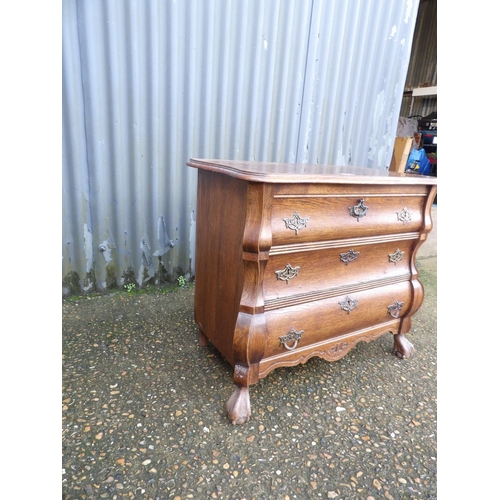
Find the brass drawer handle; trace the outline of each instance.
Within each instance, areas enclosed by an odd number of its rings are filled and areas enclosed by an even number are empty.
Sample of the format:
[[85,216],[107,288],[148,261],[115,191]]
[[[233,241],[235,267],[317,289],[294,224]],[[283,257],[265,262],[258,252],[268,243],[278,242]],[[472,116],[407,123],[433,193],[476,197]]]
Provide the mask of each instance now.
[[285,225],[287,229],[295,230],[295,234],[297,235],[299,230],[304,228],[307,226],[307,222],[310,218],[308,217],[301,218],[298,212],[294,212],[293,216],[290,218],[284,218]]
[[357,307],[358,303],[358,300],[353,299],[348,296],[341,302],[339,302],[339,304],[342,310],[346,311],[348,314]]
[[369,207],[364,205],[364,199],[361,199],[358,204],[352,207],[349,207],[350,214],[352,217],[356,217],[358,222],[359,222],[359,218],[364,217],[366,214]]
[[388,314],[389,314],[394,318],[398,318],[401,310],[404,304],[404,302],[398,302],[396,299],[393,304],[389,306],[388,307]]
[[[295,349],[299,340],[301,339],[302,335],[304,332],[304,330],[297,332],[293,329],[285,336],[280,337],[280,345],[283,345],[286,349],[291,350]],[[289,345],[293,341],[293,345]]]
[[340,260],[347,265],[357,259],[357,258],[360,253],[361,252],[356,252],[352,249],[350,249],[349,252],[344,253],[340,253]]
[[300,266],[293,267],[288,263],[283,270],[274,271],[278,280],[286,281],[287,285],[289,281],[291,279],[292,279],[298,275],[298,272],[300,268]]

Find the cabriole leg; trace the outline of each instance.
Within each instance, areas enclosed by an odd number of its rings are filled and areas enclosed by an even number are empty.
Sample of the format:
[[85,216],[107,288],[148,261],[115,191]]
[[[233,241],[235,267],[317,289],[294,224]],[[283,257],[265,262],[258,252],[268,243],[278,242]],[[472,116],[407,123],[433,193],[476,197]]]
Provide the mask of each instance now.
[[248,367],[241,364],[236,364],[234,370],[234,374],[233,378],[236,388],[226,404],[226,409],[229,419],[233,425],[238,424],[240,425],[245,423],[249,420],[251,413],[251,409],[249,391],[249,386],[258,380],[258,365]]
[[226,408],[229,418],[233,425],[240,425],[246,423],[249,419],[251,414],[251,410],[249,392],[249,387],[241,387],[237,386],[233,393],[226,404]]
[[394,341],[393,354],[402,359],[407,359],[411,357],[414,351],[414,347],[408,339],[403,335],[410,331],[412,322],[411,323],[411,318],[407,317],[402,319],[399,329],[399,333],[394,336]]
[[393,354],[402,359],[406,359],[410,358],[414,351],[414,347],[402,333],[394,335],[394,341]]

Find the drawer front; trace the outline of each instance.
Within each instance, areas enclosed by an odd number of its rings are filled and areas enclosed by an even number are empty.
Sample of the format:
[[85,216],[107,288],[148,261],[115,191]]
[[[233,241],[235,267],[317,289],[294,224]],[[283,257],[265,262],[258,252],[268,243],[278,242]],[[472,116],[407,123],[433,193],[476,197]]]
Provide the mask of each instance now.
[[400,277],[409,276],[412,252],[417,240],[410,240],[394,241],[377,244],[361,244],[358,239],[358,244],[344,246],[340,244],[336,247],[318,250],[271,256],[266,267],[263,287],[265,303],[270,307],[279,306],[280,301],[293,297],[307,297],[327,290],[358,283],[365,283],[378,280],[382,282],[390,282]]
[[401,317],[405,314],[410,306],[411,294],[411,282],[404,282],[388,286],[348,294],[317,301],[266,312],[268,335],[264,357],[276,355],[295,351],[312,344],[330,339]]
[[426,199],[424,195],[402,195],[392,194],[366,195],[362,193],[356,193],[352,195],[312,195],[274,198],[272,210],[272,246],[294,244],[306,242],[380,235],[417,232],[422,228],[425,203]]

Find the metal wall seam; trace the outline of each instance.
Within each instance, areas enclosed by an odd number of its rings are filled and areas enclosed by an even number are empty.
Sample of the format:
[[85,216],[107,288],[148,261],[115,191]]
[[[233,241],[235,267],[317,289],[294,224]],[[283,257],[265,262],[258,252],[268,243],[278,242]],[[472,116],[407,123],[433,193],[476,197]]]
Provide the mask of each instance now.
[[62,259],[63,277],[67,278],[66,287],[70,287],[73,274],[78,272],[84,278],[90,269],[87,265],[87,254],[92,252],[92,242],[88,240],[92,224],[91,219],[87,154],[86,148],[87,144],[85,133],[85,122],[83,100],[81,65],[78,40],[78,27],[76,5],[76,1],[63,2],[63,15],[67,22],[63,24],[62,37],[63,41],[62,62],[64,67],[62,85],[62,143],[63,147],[62,156],[63,160],[62,185]]

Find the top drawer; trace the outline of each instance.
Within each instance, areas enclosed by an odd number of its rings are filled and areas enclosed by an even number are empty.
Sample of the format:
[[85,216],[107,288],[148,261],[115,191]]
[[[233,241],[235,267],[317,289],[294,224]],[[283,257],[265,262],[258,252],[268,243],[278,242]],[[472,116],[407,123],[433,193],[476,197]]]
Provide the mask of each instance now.
[[418,232],[422,228],[427,191],[425,186],[404,186],[404,192],[401,186],[347,186],[338,187],[320,186],[301,186],[279,187],[275,191],[272,210],[272,246],[307,242],[413,232]]

